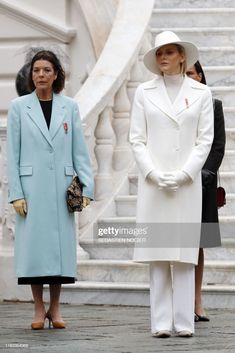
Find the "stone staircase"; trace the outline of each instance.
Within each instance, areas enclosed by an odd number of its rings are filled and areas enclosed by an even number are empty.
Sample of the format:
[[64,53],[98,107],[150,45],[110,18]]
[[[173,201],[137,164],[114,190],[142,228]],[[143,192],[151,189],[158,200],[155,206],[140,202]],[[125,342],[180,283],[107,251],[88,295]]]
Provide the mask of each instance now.
[[[178,34],[182,39],[192,41],[199,46],[200,60],[205,69],[207,81],[211,87],[213,96],[223,100],[226,126],[226,152],[220,171],[221,184],[225,187],[227,194],[227,205],[219,210],[222,238],[222,248],[206,249],[203,295],[205,307],[234,307],[235,301],[235,175],[235,122],[233,122],[235,113],[235,45],[235,29],[234,25],[235,5],[233,0],[156,0],[150,25],[153,36],[165,29],[172,30]],[[133,247],[95,247],[92,240],[84,240],[79,243],[90,255],[90,259],[78,262],[78,282],[73,286],[65,286],[64,300],[72,302],[89,303],[143,305],[149,305],[149,288],[148,265],[131,262]],[[99,223],[105,223],[111,226],[115,223],[125,226],[135,222],[136,202],[136,197],[138,178],[136,168],[133,168],[114,201],[113,214],[99,219]]]

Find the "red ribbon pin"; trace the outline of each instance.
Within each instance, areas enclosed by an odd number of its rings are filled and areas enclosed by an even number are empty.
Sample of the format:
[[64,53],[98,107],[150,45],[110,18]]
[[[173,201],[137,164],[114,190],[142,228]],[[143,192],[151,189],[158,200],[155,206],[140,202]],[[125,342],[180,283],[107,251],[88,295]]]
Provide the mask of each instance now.
[[187,98],[185,98],[186,108],[189,108],[189,103]]
[[68,125],[66,121],[65,123],[63,123],[65,133],[67,134],[68,130]]

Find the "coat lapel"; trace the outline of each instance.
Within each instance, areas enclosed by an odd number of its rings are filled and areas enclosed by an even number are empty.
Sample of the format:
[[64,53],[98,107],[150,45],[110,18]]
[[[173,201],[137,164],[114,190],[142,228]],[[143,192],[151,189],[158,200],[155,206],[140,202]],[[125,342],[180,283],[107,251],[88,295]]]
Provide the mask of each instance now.
[[177,116],[187,109],[195,102],[201,97],[200,92],[204,92],[204,86],[195,81],[191,79],[190,79],[186,76],[184,80],[178,95],[177,96],[173,104],[173,108],[176,115]]
[[194,80],[190,79],[186,76],[184,80],[180,90],[173,104],[170,100],[162,77],[159,77],[149,82],[147,82],[144,88],[146,94],[146,98],[154,105],[157,107],[168,116],[172,119],[178,123],[179,121],[179,116],[183,111],[187,109],[196,101],[200,98],[200,91],[203,92],[205,88],[204,89],[204,85],[200,84]]
[[31,119],[37,126],[40,130],[44,137],[51,146],[54,146],[52,141],[57,133],[63,121],[65,114],[65,106],[62,102],[61,96],[57,95],[58,94],[53,94],[52,113],[51,118],[50,129],[48,129],[42,110],[38,99],[35,91],[29,95],[29,100],[27,104],[28,114]]
[[40,103],[37,96],[35,91],[29,95],[29,99],[27,105],[28,114],[31,119],[36,125],[39,129],[48,143],[52,146],[52,142],[46,122],[41,108]]
[[165,85],[163,80],[161,76],[157,78],[147,83],[148,84],[144,87],[147,99],[154,105],[158,108],[173,120],[177,121],[177,118],[171,102],[167,93]]
[[64,104],[61,96],[56,94],[53,94],[53,98],[52,113],[50,126],[49,133],[50,134],[52,141],[60,128],[65,116],[65,104]]

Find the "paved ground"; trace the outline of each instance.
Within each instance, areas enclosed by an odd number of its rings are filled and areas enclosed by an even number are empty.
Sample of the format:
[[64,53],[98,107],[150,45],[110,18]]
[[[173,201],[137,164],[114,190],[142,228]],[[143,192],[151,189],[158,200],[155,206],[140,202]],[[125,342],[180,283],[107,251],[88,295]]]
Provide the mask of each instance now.
[[195,336],[192,338],[185,338],[173,337],[166,339],[160,339],[152,338],[149,331],[149,308],[145,307],[106,306],[84,305],[62,305],[62,312],[68,327],[64,330],[45,329],[41,331],[31,331],[30,326],[32,315],[33,305],[30,303],[6,303],[0,303],[0,353],[50,352],[77,353],[134,353],[175,352],[182,353],[186,352],[199,353],[235,352],[235,310],[212,310],[207,312],[212,320],[208,323],[197,323]]

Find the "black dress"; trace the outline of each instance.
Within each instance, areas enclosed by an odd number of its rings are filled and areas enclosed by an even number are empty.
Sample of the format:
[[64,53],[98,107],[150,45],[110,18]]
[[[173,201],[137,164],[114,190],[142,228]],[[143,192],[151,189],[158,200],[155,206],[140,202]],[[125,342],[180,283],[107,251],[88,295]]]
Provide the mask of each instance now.
[[[54,284],[59,284],[74,283],[76,279],[74,277],[58,276],[41,276],[39,277],[19,277],[18,280],[18,284],[26,285],[27,284],[33,285]],[[47,125],[49,130],[50,125],[52,108],[52,100],[48,100],[50,101],[40,101],[40,103]]]
[[225,148],[225,128],[223,111],[222,102],[217,99],[213,99],[214,109],[214,137],[212,145],[211,150],[205,163],[202,170],[202,187],[203,191],[202,212],[202,226],[200,246],[202,248],[221,246],[221,239],[219,226],[218,219],[218,212],[216,196],[217,184],[217,173],[222,162],[224,154]]

